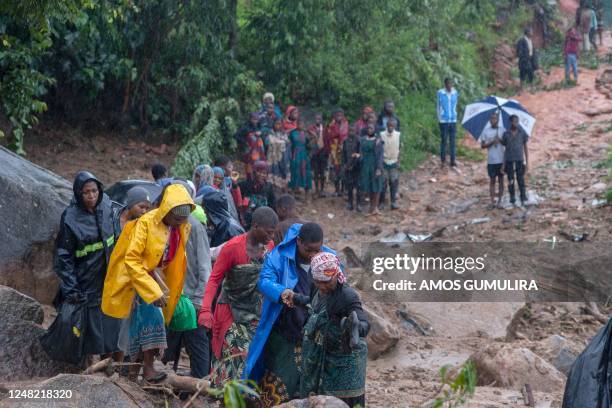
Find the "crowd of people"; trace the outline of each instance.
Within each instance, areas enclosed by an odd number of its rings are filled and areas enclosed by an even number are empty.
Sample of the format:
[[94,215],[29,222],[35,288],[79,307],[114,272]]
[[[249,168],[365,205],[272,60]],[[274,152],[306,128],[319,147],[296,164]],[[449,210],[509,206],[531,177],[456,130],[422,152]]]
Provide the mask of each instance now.
[[82,348],[73,352],[81,356],[85,365],[90,364],[94,355],[129,363],[121,375],[148,383],[159,383],[167,377],[167,370],[160,370],[159,364],[172,362],[176,372],[183,346],[190,360],[190,375],[197,378],[209,377],[212,386],[221,387],[229,380],[250,379],[260,384],[260,401],[265,406],[315,394],[333,395],[353,406],[365,406],[365,372],[368,347],[364,339],[370,329],[358,295],[347,283],[341,263],[333,250],[325,246],[322,226],[299,219],[293,195],[282,194],[277,199],[268,179],[268,165],[259,157],[250,163],[251,176],[239,182],[228,157],[219,157],[212,167],[204,165],[196,167],[192,180],[168,177],[162,165],[153,166],[152,173],[162,191],[154,198],[144,186],[131,186],[121,204],[110,200],[98,179],[89,172],[78,172],[74,182],[74,198],[63,214],[56,244],[55,268],[61,283],[55,304],[59,308],[64,302],[83,305],[85,324],[81,326]]

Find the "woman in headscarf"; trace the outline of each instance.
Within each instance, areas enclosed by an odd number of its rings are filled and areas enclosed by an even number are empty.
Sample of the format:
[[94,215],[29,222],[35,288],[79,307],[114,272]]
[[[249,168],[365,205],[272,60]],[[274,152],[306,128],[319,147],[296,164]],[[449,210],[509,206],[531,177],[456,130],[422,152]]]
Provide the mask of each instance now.
[[265,92],[262,98],[262,114],[265,114],[267,108],[271,103],[274,107],[274,112],[276,117],[280,119],[281,117],[282,119],[282,112],[279,104],[275,102],[275,96],[270,92]]
[[205,164],[201,164],[196,167],[194,171],[192,180],[196,188],[196,197],[202,196],[205,192],[209,190],[214,189],[212,186],[214,178],[214,174],[213,170],[211,166]]
[[[186,272],[186,245],[190,231],[189,216],[195,207],[193,201],[184,185],[170,184],[162,192],[159,207],[147,213],[138,219],[126,224],[110,260],[102,301],[102,310],[106,315],[121,319],[130,318],[129,342],[130,362],[143,361],[143,378],[150,382],[162,381],[167,375],[154,369],[155,356],[166,348],[166,325],[170,324],[182,291]],[[131,375],[137,374],[132,370]]]
[[254,175],[253,179],[243,181],[239,183],[243,198],[247,203],[242,210],[243,224],[247,230],[250,229],[252,213],[258,208],[264,206],[275,208],[276,202],[276,198],[273,185],[269,180],[269,167],[267,162],[263,161],[258,161],[254,163]]
[[370,327],[357,292],[342,281],[341,276],[340,263],[336,255],[326,252],[321,252],[314,256],[310,264],[312,277],[316,288],[311,297],[311,312],[304,329],[302,348],[302,370],[300,380],[300,393],[303,399],[313,395],[330,395],[341,399],[351,407],[365,407],[365,379],[367,356],[367,345],[363,338],[367,335]]
[[119,349],[118,340],[121,321],[117,319],[103,315],[100,306],[108,262],[115,242],[111,201],[103,191],[102,183],[92,174],[86,171],[81,171],[76,175],[73,185],[74,197],[61,216],[60,227],[57,237],[54,261],[54,269],[60,280],[60,289],[54,301],[55,307],[64,302],[85,304],[85,324],[82,331],[84,336],[83,345],[83,356],[112,354],[116,361],[122,361],[123,356]]
[[241,155],[243,163],[245,164],[245,170],[247,178],[252,178],[252,167],[253,163],[259,160],[266,160],[264,145],[264,134],[259,125],[260,116],[258,112],[252,112],[249,116],[249,120],[235,135]]
[[287,107],[287,108],[284,120],[283,121],[283,130],[285,133],[289,133],[297,128],[299,116],[299,109],[295,106],[291,105]]

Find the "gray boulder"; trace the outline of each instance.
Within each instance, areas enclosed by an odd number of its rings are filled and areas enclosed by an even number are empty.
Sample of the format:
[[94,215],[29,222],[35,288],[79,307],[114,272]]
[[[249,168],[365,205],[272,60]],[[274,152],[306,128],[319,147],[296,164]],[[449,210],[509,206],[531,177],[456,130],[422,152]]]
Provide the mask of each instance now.
[[366,339],[368,347],[368,357],[375,359],[392,349],[398,343],[400,336],[400,332],[392,323],[372,308],[364,304],[362,306],[370,324],[370,331]]
[[57,175],[32,163],[0,146],[0,218],[2,222],[0,226],[0,260],[0,284],[12,287],[44,303],[50,303],[57,290],[58,282],[52,268],[54,241],[59,225],[61,213],[72,197],[72,188],[69,182]]
[[0,285],[0,315],[5,319],[17,319],[34,322],[38,324],[42,324],[44,319],[44,312],[41,304],[31,297],[24,295],[12,288]]
[[333,396],[329,396],[317,395],[305,399],[293,400],[282,404],[277,407],[290,408],[348,408],[348,405],[341,400]]
[[164,405],[161,401],[157,401],[135,384],[128,381],[115,380],[102,376],[67,374],[62,374],[26,388],[33,390],[55,390],[65,392],[71,392],[71,398],[46,400],[42,399],[18,400],[5,398],[0,401],[0,408],[37,408],[49,406],[56,408],[79,408],[83,407],[94,408],[119,407],[124,408],[144,408],[163,407]]
[[7,287],[0,286],[0,312],[2,317],[0,321],[0,367],[0,380],[21,380],[36,377],[50,377],[62,372],[72,372],[79,371],[77,367],[51,360],[40,344],[39,337],[46,332],[40,325],[43,319],[43,311],[41,305],[33,299]]

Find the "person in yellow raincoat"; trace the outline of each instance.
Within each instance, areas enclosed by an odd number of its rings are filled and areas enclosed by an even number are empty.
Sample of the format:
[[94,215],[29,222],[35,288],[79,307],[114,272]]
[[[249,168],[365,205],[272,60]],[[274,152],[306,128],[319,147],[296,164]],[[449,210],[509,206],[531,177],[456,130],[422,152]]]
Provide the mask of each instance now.
[[[169,324],[182,291],[187,263],[185,248],[191,227],[187,220],[195,206],[187,190],[181,185],[168,185],[163,191],[159,207],[126,224],[111,256],[105,281],[102,299],[102,310],[105,315],[123,319],[129,318],[129,355],[132,362],[143,360],[143,377],[146,381],[155,382],[163,380],[166,374],[154,370],[153,365],[156,354],[166,348],[166,338],[165,325]],[[119,339],[126,338],[126,333],[121,333]]]

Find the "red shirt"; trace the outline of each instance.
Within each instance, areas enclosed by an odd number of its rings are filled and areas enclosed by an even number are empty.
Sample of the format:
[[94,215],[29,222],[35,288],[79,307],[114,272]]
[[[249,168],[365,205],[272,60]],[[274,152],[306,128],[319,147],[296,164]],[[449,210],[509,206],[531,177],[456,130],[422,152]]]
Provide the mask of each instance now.
[[[229,240],[222,248],[213,266],[210,278],[207,283],[200,312],[200,316],[205,312],[210,312],[212,308],[212,303],[223,280],[226,273],[232,268],[237,265],[247,264],[251,261],[246,252],[246,245],[248,233],[244,233]],[[233,317],[230,304],[217,304],[213,314],[211,347],[216,357],[220,358],[225,335],[227,331],[233,322]],[[270,241],[266,247],[270,250],[274,247],[273,241]]]
[[567,56],[569,54],[574,54],[578,57],[579,56],[580,44],[581,40],[580,36],[575,28],[571,28],[567,33],[565,39],[564,52],[564,56]]

